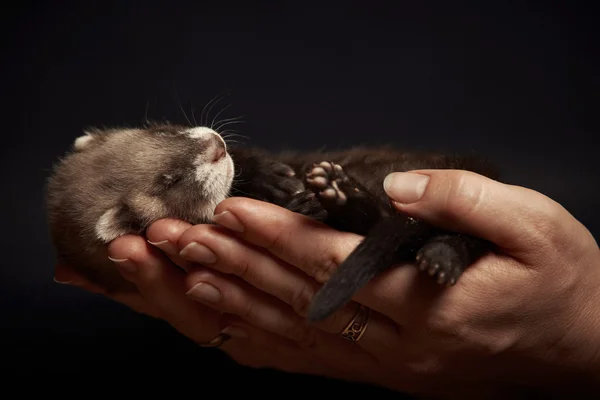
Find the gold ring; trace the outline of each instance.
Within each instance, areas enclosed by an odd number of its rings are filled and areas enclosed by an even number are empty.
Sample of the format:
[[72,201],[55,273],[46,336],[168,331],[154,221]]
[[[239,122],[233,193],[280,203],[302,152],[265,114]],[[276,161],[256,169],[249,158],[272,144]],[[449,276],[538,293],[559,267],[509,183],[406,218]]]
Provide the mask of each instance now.
[[342,332],[340,336],[346,339],[354,342],[358,342],[362,337],[366,330],[369,322],[371,310],[363,305],[360,305],[359,309],[354,317]]
[[199,346],[204,347],[210,347],[217,348],[219,347],[228,340],[232,338],[228,335],[222,333],[210,341],[209,342],[201,343],[197,343]]

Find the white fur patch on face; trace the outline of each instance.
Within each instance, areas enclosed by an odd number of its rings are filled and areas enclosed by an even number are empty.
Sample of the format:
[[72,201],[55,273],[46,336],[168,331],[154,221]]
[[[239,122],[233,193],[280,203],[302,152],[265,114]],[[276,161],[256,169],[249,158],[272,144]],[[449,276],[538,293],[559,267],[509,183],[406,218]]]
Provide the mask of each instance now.
[[205,139],[209,138],[213,135],[218,135],[215,131],[207,127],[200,126],[198,127],[192,128],[184,132],[186,134],[191,138],[194,139]]
[[195,163],[196,168],[195,175],[196,180],[201,185],[203,194],[206,201],[202,208],[198,210],[200,218],[211,218],[214,212],[214,208],[222,201],[229,196],[234,174],[234,162],[227,153],[226,157],[216,164],[207,163],[202,156],[199,156]]
[[94,139],[93,135],[87,134],[77,138],[74,143],[74,148],[79,151],[83,150],[89,146],[90,144]]
[[125,229],[121,228],[119,224],[117,219],[118,207],[113,207],[105,212],[100,218],[97,223],[95,228],[96,236],[101,240],[106,243],[107,243],[115,239],[128,233]]

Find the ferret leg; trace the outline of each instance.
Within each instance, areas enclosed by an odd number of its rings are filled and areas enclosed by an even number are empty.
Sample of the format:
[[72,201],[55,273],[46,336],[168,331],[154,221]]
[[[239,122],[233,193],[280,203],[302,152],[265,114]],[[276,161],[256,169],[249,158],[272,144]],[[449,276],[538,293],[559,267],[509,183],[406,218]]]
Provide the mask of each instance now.
[[439,284],[443,284],[449,286],[454,285],[467,267],[474,263],[479,257],[490,249],[490,244],[486,241],[468,236],[456,234],[441,234],[433,237],[425,244],[421,247],[416,256],[416,264],[420,270],[427,273],[435,279]]
[[350,176],[346,175],[342,167],[332,162],[324,161],[318,164],[314,164],[305,177],[305,183],[308,189],[313,191],[327,212],[327,223],[335,228],[365,235],[383,216],[390,215],[392,211],[389,205],[383,203],[377,198],[368,192]]

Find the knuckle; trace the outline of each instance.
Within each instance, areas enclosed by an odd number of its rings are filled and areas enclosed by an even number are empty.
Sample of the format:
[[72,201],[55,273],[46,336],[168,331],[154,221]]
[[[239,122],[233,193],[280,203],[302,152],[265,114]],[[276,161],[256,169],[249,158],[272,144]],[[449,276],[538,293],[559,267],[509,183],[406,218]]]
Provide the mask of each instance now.
[[443,373],[442,362],[438,354],[426,354],[428,355],[423,355],[417,360],[409,363],[409,368],[416,376],[417,380],[415,383],[416,387],[422,388],[421,390],[430,388],[431,380],[437,377],[442,373]]
[[564,244],[564,232],[563,209],[558,205],[551,201],[540,202],[540,203],[534,210],[528,222],[532,229],[534,235],[539,243],[547,243],[552,247],[562,247]]
[[251,265],[250,261],[244,258],[236,259],[236,262],[232,263],[230,267],[232,271],[222,271],[226,273],[231,273],[245,281],[248,281],[251,269]]
[[292,340],[304,348],[309,348],[314,346],[315,342],[315,331],[306,325],[303,318],[292,318],[289,322],[282,330],[282,335]]
[[453,336],[462,329],[463,323],[454,308],[447,306],[443,307],[440,307],[430,313],[426,319],[426,325],[431,332],[439,336]]
[[195,225],[191,227],[181,234],[178,241],[180,248],[184,247],[188,244],[192,242],[202,242],[206,238],[210,236],[212,227],[209,225],[199,224],[201,225]]
[[329,280],[338,267],[340,262],[332,253],[329,248],[326,248],[321,251],[317,257],[307,254],[307,259],[306,263],[310,266],[309,268],[310,274],[317,282],[322,284]]
[[316,292],[314,285],[310,282],[306,282],[301,286],[299,290],[292,293],[292,297],[290,303],[294,311],[300,316],[304,317],[308,314],[308,310]]
[[304,334],[301,338],[297,343],[300,348],[305,349],[313,349],[317,347],[318,345],[317,339],[318,335],[316,330],[312,329],[308,328],[310,329],[306,329]]
[[253,321],[254,319],[255,309],[252,301],[247,301],[244,306],[241,307],[239,316],[247,321]]
[[166,239],[174,241],[178,239],[181,234],[191,227],[191,224],[181,220],[171,219],[161,219],[156,221],[149,226],[147,230],[147,235],[150,240],[154,241],[158,241]]
[[[349,317],[348,313],[341,309],[335,312],[324,320],[319,323],[319,327],[328,332],[334,332],[338,334],[342,332],[344,328],[348,326],[353,317]],[[352,312],[354,315],[356,312],[356,308],[353,307]]]
[[310,349],[315,348],[317,344],[317,340],[316,339],[317,335],[317,331],[304,325],[303,321],[299,321],[299,322],[290,327],[289,335],[288,337],[295,341],[298,346],[303,349]]
[[290,232],[283,227],[279,227],[276,232],[273,236],[269,238],[267,243],[263,247],[270,252],[275,254],[279,254],[283,250],[284,250],[289,246]]
[[186,284],[190,289],[194,286],[199,283],[208,283],[213,285],[214,283],[215,274],[211,271],[207,269],[195,269],[187,274],[186,280]]
[[483,202],[485,194],[484,186],[482,181],[478,179],[474,179],[468,174],[457,172],[451,173],[446,187],[442,211],[446,216],[453,219],[462,218],[467,218],[478,210]]

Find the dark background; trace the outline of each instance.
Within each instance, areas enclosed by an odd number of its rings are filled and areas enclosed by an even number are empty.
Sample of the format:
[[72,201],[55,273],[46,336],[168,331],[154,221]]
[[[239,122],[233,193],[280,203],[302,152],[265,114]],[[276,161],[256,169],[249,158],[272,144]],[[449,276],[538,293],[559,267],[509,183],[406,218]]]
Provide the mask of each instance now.
[[[180,107],[199,118],[202,107],[217,95],[226,96],[211,114],[231,105],[220,117],[243,117],[244,123],[235,126],[246,142],[274,149],[332,147],[389,143],[408,148],[478,153],[495,161],[511,182],[538,190],[561,202],[598,237],[600,232],[597,127],[599,67],[593,32],[594,11],[575,1],[562,6],[520,1],[510,6],[476,1],[462,8],[455,2],[343,2],[312,7],[306,2],[286,2],[268,6],[257,3],[215,2],[104,1],[100,2],[25,2],[5,12],[2,26],[4,110],[1,151],[2,173],[2,267],[0,271],[0,327],[3,338],[2,368],[30,376],[61,376],[66,380],[97,370],[115,376],[143,371],[162,374],[193,372],[206,384],[219,377],[250,380],[254,386],[229,385],[225,393],[236,393],[239,388],[268,395],[271,382],[292,384],[293,392],[309,393],[325,381],[272,372],[235,368],[215,351],[198,349],[167,326],[138,315],[105,299],[53,283],[53,252],[46,233],[43,200],[44,180],[53,164],[87,126],[140,125],[146,118],[186,123]],[[358,387],[332,382],[327,386],[343,397]]]

